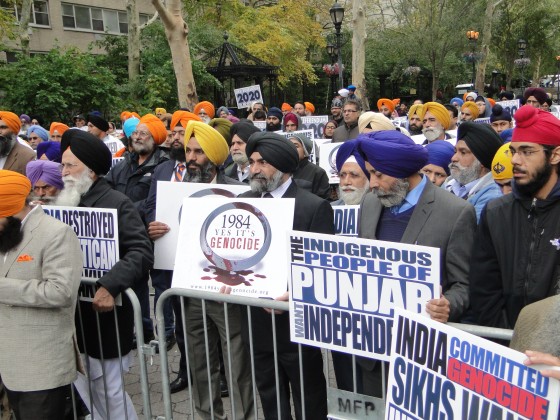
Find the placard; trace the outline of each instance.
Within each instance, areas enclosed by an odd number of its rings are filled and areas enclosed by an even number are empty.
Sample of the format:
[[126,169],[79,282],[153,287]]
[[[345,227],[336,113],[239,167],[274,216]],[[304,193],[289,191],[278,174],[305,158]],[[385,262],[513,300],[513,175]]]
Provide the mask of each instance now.
[[117,164],[123,160],[124,160],[124,157],[112,157],[112,162],[111,167],[113,167],[117,165]]
[[332,142],[332,139],[326,139],[318,138],[320,139],[315,138],[313,142],[313,152],[310,156],[310,161],[311,159],[313,163],[318,164],[319,160],[319,157],[320,149],[323,144],[327,144]]
[[449,326],[397,308],[393,325],[393,337],[386,407],[386,419],[516,419],[557,419],[560,394],[560,381],[542,376],[534,367],[524,365],[525,355],[521,353]]
[[519,98],[514,100],[499,101],[495,103],[501,105],[503,109],[508,111],[513,118],[515,114],[515,113],[520,107],[520,102]]
[[183,207],[191,210],[182,214],[172,286],[175,287],[218,292],[222,286],[232,287],[232,294],[257,297],[277,298],[286,292],[288,267],[278,261],[286,261],[287,251],[285,244],[285,232],[292,228],[295,198],[268,199],[258,198],[227,198],[222,197],[211,200],[184,198]]
[[288,236],[290,275],[289,279],[290,303],[290,321],[291,341],[381,360],[389,361],[394,308],[399,307],[409,309],[418,314],[425,314],[425,306],[427,302],[440,294],[440,252],[438,248],[338,236],[291,231]]
[[313,138],[318,139],[322,138],[324,133],[324,128],[329,120],[329,115],[322,115],[320,116],[307,116],[301,117],[301,129],[306,130],[313,130]]
[[253,125],[256,127],[262,132],[266,131],[266,126],[267,122],[265,121],[252,121]]
[[121,140],[118,139],[110,135],[107,135],[103,140],[104,144],[108,147],[112,155],[113,155],[123,148],[124,148],[124,145]]
[[182,182],[158,181],[157,188],[156,215],[156,220],[167,224],[170,228],[169,232],[154,242],[154,268],[168,270],[173,270],[177,245],[178,241],[180,220],[183,209],[183,199],[187,197],[236,197],[240,194],[251,189],[248,185],[215,184]]
[[234,92],[238,108],[247,108],[255,102],[260,101],[262,102],[262,97],[260,85],[252,85],[254,86],[245,87],[237,89],[234,89]]
[[358,236],[359,223],[358,218],[359,211],[360,205],[340,205],[338,206],[333,206],[335,231],[336,235],[356,237]]
[[484,118],[478,118],[473,121],[474,123],[479,124],[490,124],[490,118],[488,117]]
[[407,128],[408,121],[408,117],[407,116],[404,116],[400,117],[396,117],[391,120],[391,121],[395,127],[400,127]]
[[338,171],[336,165],[336,158],[337,152],[340,147],[343,143],[330,143],[321,145],[320,149],[319,158],[319,166],[325,170],[329,179],[329,184],[338,184],[340,180],[338,175]]

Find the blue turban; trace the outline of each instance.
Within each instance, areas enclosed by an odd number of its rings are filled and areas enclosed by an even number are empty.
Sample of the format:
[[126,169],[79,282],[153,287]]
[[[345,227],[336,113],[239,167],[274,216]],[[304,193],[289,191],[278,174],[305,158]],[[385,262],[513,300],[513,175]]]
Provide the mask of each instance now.
[[514,129],[510,128],[503,131],[499,134],[504,143],[508,143],[511,142]]
[[43,154],[47,155],[48,160],[54,162],[61,163],[61,156],[62,154],[60,148],[60,142],[49,141],[47,142],[42,142],[38,144],[36,149],[37,155],[37,159],[40,159]]
[[136,130],[137,125],[138,125],[140,120],[139,119],[135,117],[131,117],[124,122],[123,126],[123,130],[128,139],[132,134],[132,132]]
[[49,139],[49,132],[42,127],[38,125],[33,125],[28,128],[27,133],[28,138],[32,132],[36,133],[40,138],[41,136],[42,141],[48,141]]
[[460,107],[464,104],[464,102],[461,98],[455,97],[451,99],[449,103],[450,103],[452,106],[454,102],[457,102]]
[[418,172],[426,165],[428,158],[428,151],[422,146],[417,144],[409,137],[396,130],[390,130],[360,134],[357,138],[359,152],[373,167],[377,171],[389,176],[396,178],[406,178]]
[[267,117],[268,116],[274,116],[281,120],[282,120],[283,116],[284,116],[282,112],[279,108],[275,107],[271,107],[268,111]]
[[440,167],[444,169],[448,176],[450,175],[449,164],[451,163],[451,159],[455,152],[454,147],[448,142],[444,140],[436,140],[426,145],[425,147],[428,151],[428,160],[427,164],[432,164]]
[[355,140],[348,140],[341,145],[338,149],[336,156],[336,166],[339,173],[342,167],[347,160],[352,156],[354,157],[368,179],[370,178],[370,174],[365,165],[365,161],[363,157],[358,150],[358,142]]

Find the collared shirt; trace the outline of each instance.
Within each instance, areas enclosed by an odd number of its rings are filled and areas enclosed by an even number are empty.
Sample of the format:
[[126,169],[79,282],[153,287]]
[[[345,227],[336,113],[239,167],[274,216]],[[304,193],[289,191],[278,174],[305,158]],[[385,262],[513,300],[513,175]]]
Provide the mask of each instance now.
[[410,209],[415,206],[418,202],[421,195],[427,183],[427,177],[422,174],[422,179],[420,183],[410,191],[407,194],[401,204],[391,207],[390,210],[393,214],[399,214],[404,212]]
[[248,178],[250,170],[250,166],[248,165],[246,165],[245,169],[242,170],[240,166],[238,164],[237,166],[237,173],[238,179],[239,181],[243,181]]
[[[270,192],[269,192],[273,197],[274,198],[281,198],[285,193],[292,182],[292,178],[290,176],[287,181],[282,184],[274,190]],[[263,192],[265,193],[262,193],[261,197],[265,197],[263,196],[268,193],[267,192]]]
[[178,165],[182,163],[183,164],[185,165],[185,168],[182,175],[181,179],[185,179],[184,178],[186,171],[186,162],[181,162],[176,160],[173,171],[170,181],[175,182],[176,182],[175,179],[177,168]]
[[461,185],[457,180],[451,179],[444,188],[451,192],[458,197],[463,198],[467,196],[472,188],[478,183],[479,179],[477,179],[465,185]]

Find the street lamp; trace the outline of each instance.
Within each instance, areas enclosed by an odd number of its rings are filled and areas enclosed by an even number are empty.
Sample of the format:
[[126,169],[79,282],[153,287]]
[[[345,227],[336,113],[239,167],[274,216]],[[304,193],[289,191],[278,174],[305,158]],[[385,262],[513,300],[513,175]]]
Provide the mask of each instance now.
[[[326,47],[327,54],[328,54],[331,59],[331,67],[334,68],[334,63],[335,65],[338,55],[338,49],[332,43],[328,43]],[[335,95],[336,87],[336,74],[332,73],[328,76],[330,77],[331,89],[333,96],[337,96]]]
[[493,70],[492,72],[492,76],[490,86],[490,96],[491,96],[498,93],[499,92],[500,84],[498,79],[501,74],[498,70]]
[[335,27],[336,33],[336,48],[338,52],[338,58],[339,76],[340,86],[341,90],[344,86],[343,81],[341,46],[341,27],[344,17],[344,7],[342,6],[336,1],[329,11],[331,19]]
[[556,85],[557,87],[557,104],[559,104],[560,106],[560,55],[558,55],[557,57],[556,55],[557,71]]
[[467,37],[471,46],[472,55],[471,53],[472,65],[472,84],[474,90],[475,84],[475,61],[476,63],[475,50],[476,44],[479,37],[479,32],[474,31],[470,30],[471,31],[467,31]]
[[524,78],[524,70],[525,64],[524,57],[527,46],[527,42],[523,39],[519,39],[517,43],[518,47],[518,53],[521,59],[520,64],[521,62],[521,87],[522,93],[523,93],[525,85]]

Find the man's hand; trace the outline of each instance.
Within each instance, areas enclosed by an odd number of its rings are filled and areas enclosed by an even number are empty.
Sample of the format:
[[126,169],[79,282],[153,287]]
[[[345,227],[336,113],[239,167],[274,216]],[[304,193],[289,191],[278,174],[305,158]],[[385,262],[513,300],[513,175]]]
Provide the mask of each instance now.
[[164,235],[169,232],[170,229],[169,226],[164,223],[156,221],[154,221],[149,223],[148,228],[148,234],[151,240],[155,240],[158,239]]
[[[289,293],[287,290],[285,293],[278,297],[273,300],[282,301],[288,301],[289,299]],[[285,311],[278,310],[274,310],[274,313],[279,315],[280,314],[281,314]],[[264,308],[268,313],[272,313],[273,311],[273,310],[268,308]]]
[[439,322],[446,323],[448,320],[450,312],[450,303],[442,294],[439,299],[433,299],[429,301],[426,305],[426,310],[432,319]]
[[115,303],[114,299],[110,293],[104,287],[100,287],[96,293],[93,300],[93,309],[98,312],[109,312],[113,310]]
[[541,370],[542,375],[560,380],[560,358],[554,356],[550,354],[534,351],[527,350],[525,353],[528,357],[524,362],[525,365],[546,365],[550,368]]

